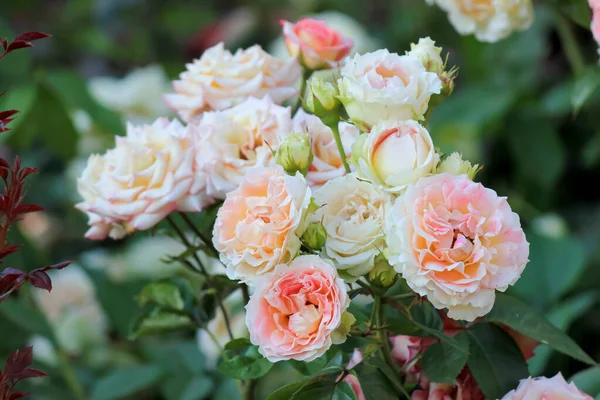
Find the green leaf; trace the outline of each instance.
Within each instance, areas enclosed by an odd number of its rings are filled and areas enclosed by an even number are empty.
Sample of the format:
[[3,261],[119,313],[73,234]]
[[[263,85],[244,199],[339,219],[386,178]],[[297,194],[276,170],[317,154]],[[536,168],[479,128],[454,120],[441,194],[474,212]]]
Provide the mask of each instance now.
[[328,376],[327,378],[321,379],[304,385],[292,395],[291,400],[313,400],[317,399],[322,400],[332,400],[336,389],[336,382],[334,376]]
[[217,366],[217,370],[221,373],[235,379],[255,379],[264,376],[274,365],[260,354],[257,346],[252,345],[247,339],[236,339],[229,342],[225,347],[225,357],[221,358]]
[[86,82],[74,72],[67,70],[56,70],[48,73],[45,77],[47,84],[62,98],[60,99],[73,110],[81,109],[87,112],[96,125],[104,131],[113,135],[124,133],[124,125],[119,114],[105,107],[96,101],[90,94],[87,88]]
[[529,377],[527,365],[521,352],[512,338],[500,328],[491,324],[474,324],[468,331],[470,355],[467,364],[486,398],[499,399],[517,386],[520,380]]
[[[574,286],[584,269],[586,264],[585,248],[580,242],[569,236],[557,238],[542,236],[528,232],[527,239],[530,243],[530,260],[518,282],[511,290],[531,302],[540,306],[546,306],[554,303]],[[560,279],[555,278],[560,275]]]
[[283,386],[270,394],[266,400],[290,400],[294,394],[301,389],[307,383],[312,380],[310,378],[308,379],[296,382]]
[[[583,293],[574,296],[563,302],[546,314],[548,320],[560,330],[566,332],[573,322],[582,316],[596,301],[597,295],[593,293]],[[536,348],[534,357],[528,360],[530,375],[535,376],[542,375],[549,360],[553,352],[552,348],[545,344],[541,344]]]
[[159,367],[152,365],[146,365],[142,366],[136,366],[115,368],[106,376],[97,381],[92,389],[91,400],[102,400],[121,399],[127,396],[132,395],[142,390],[147,389],[155,385],[164,374],[164,371]]
[[576,79],[573,90],[571,100],[574,114],[577,114],[581,109],[600,84],[600,71],[596,65],[587,69]]
[[578,389],[589,395],[593,396],[600,395],[600,367],[592,367],[575,374],[568,380],[574,382]]
[[595,364],[594,360],[588,355],[568,336],[549,322],[545,317],[538,312],[519,300],[506,294],[497,293],[494,307],[490,313],[485,316],[485,321],[504,324],[508,326],[522,334],[532,338],[548,345],[554,349],[579,360],[592,365]]
[[555,0],[561,12],[565,14],[578,24],[586,29],[590,29],[590,22],[592,18],[591,8],[586,1],[570,0]]
[[203,376],[174,375],[167,378],[161,386],[161,391],[167,400],[199,400],[207,397],[213,391],[213,381],[209,377]]
[[334,394],[332,398],[334,400],[357,400],[357,396],[352,388],[349,383],[345,382],[340,382],[336,385]]
[[184,304],[179,288],[173,284],[165,282],[155,282],[157,283],[152,283],[144,287],[137,298],[138,305],[143,306],[149,303],[154,303],[161,307],[177,310],[183,310]]
[[134,324],[131,332],[129,336],[132,340],[142,335],[161,333],[170,331],[185,330],[191,330],[196,328],[196,326],[189,316],[165,311],[161,311],[157,309],[149,314],[138,319]]
[[25,303],[23,299],[7,298],[0,304],[0,313],[9,320],[22,329],[32,334],[39,334],[49,339],[56,345],[56,340],[53,329],[42,313]]
[[[422,368],[426,376],[433,382],[455,384],[456,378],[466,364],[469,357],[469,353],[459,350],[455,347],[448,345],[446,341],[441,341],[430,346],[423,354],[421,362]],[[454,337],[464,348],[468,348],[469,344],[468,336],[465,332],[461,332]]]
[[391,383],[379,368],[369,363],[364,362],[357,365],[354,369],[366,399],[367,400],[397,400],[399,397]]
[[195,341],[165,341],[164,338],[156,339],[146,339],[140,342],[144,353],[154,364],[159,365],[172,374],[179,375],[198,375],[203,373],[205,369],[204,358]]

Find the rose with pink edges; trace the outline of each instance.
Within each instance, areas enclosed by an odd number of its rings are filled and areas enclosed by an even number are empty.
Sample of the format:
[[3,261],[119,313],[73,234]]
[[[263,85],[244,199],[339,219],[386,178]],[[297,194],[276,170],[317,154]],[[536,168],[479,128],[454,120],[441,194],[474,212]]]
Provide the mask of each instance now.
[[297,258],[288,265],[284,264],[278,265],[272,274],[265,275],[259,280],[246,308],[246,324],[249,330],[251,342],[259,347],[260,353],[272,362],[293,359],[301,361],[312,361],[325,353],[333,343],[332,334],[342,323],[342,315],[346,310],[350,301],[345,283],[338,275],[334,266],[329,262],[314,255],[304,255]]
[[445,173],[420,179],[416,184],[408,186],[404,195],[397,199],[387,221],[386,229],[389,263],[403,276],[414,291],[427,298],[438,309],[447,308],[449,318],[471,321],[488,313],[492,308],[495,298],[495,290],[504,291],[518,280],[528,260],[529,248],[517,214],[513,213],[505,197],[498,197],[496,192],[470,180],[465,175],[456,176]]
[[574,383],[568,383],[560,373],[551,378],[540,377],[536,378],[530,377],[521,381],[518,387],[505,395],[501,400],[593,400],[593,398],[579,390]]
[[301,63],[309,69],[318,69],[326,67],[333,67],[338,62],[348,55],[353,46],[353,41],[341,35],[338,31],[327,25],[325,21],[308,18],[304,18],[294,24],[287,21],[282,20],[283,32],[285,39],[285,43],[289,53],[293,57],[298,57]]

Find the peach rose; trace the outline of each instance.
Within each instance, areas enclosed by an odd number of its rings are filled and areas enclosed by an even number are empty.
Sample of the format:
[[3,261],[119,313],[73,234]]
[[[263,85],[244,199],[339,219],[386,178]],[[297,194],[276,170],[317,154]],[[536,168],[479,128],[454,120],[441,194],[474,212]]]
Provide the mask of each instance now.
[[471,321],[488,313],[494,304],[496,290],[504,291],[518,280],[528,260],[529,248],[517,214],[513,213],[505,197],[497,197],[496,192],[470,180],[465,175],[457,176],[444,173],[420,179],[417,183],[408,187],[404,195],[397,199],[389,216],[386,228],[389,263],[406,279],[409,286],[420,295],[425,296],[438,309],[447,308],[449,318]]
[[240,279],[248,283],[254,283],[260,276],[272,271],[276,265],[289,262],[298,253],[301,244],[299,237],[303,228],[304,214],[310,202],[311,193],[303,176],[299,173],[294,176],[287,175],[279,165],[270,168],[260,167],[249,170],[237,189],[228,193],[222,206],[218,212],[214,230],[213,242],[220,255],[220,259],[226,266],[226,273],[230,279]]
[[521,381],[517,388],[506,394],[501,400],[593,400],[592,397],[582,392],[576,387],[574,383],[567,383],[561,374],[559,373],[552,378],[539,377],[535,378],[530,377]]
[[176,120],[170,121],[165,118],[159,118],[151,125],[135,126],[128,124],[126,137],[116,137],[116,147],[102,156],[92,155],[87,166],[78,182],[78,189],[83,199],[76,207],[88,214],[91,227],[86,234],[87,239],[103,239],[107,236],[117,239],[136,230],[145,230],[151,228],[173,211],[197,212],[213,201],[205,192],[205,177],[202,171],[197,170],[193,161],[195,150],[188,131]]
[[352,40],[343,36],[324,21],[310,18],[304,18],[294,24],[287,21],[282,20],[283,32],[285,39],[285,43],[289,53],[293,57],[297,57],[303,65],[312,70],[319,69],[325,67],[334,67],[336,63],[343,59],[351,51],[353,44]]
[[396,194],[402,192],[408,184],[416,182],[420,178],[431,174],[435,169],[440,158],[435,150],[433,142],[428,131],[416,121],[412,120],[397,121],[393,120],[385,120],[374,125],[369,134],[360,136],[353,146],[353,160],[359,176],[366,179],[388,191]]
[[339,98],[350,118],[364,130],[368,130],[379,121],[391,119],[404,120],[412,119],[423,120],[431,95],[440,92],[442,84],[437,74],[426,70],[421,60],[415,56],[392,54],[386,48],[375,52],[362,55],[356,55],[347,62],[340,72],[341,76],[338,80]]
[[175,93],[166,95],[165,100],[170,107],[179,113],[182,119],[188,122],[205,111],[226,109],[238,104],[250,97],[261,97],[268,95],[275,103],[279,104],[288,99],[295,96],[298,92],[294,85],[300,77],[300,67],[295,59],[284,61],[275,58],[264,52],[260,46],[256,45],[245,50],[239,49],[234,55],[225,49],[222,42],[204,52],[200,58],[187,65],[187,71],[182,73],[179,80],[173,82]]
[[250,98],[238,105],[225,111],[209,112],[204,114],[199,124],[193,126],[195,143],[197,150],[195,157],[196,162],[207,177],[207,186],[206,191],[209,196],[216,198],[223,199],[228,192],[236,189],[249,169],[258,166],[275,165],[271,150],[277,150],[282,137],[289,134],[292,128],[291,109],[273,104],[268,96],[263,99]]
[[288,265],[284,264],[278,265],[272,274],[265,275],[257,281],[256,288],[246,307],[246,323],[250,333],[250,341],[259,347],[260,353],[272,362],[293,359],[306,362],[311,361],[324,354],[333,343],[331,335],[341,324],[342,316],[349,304],[346,286],[331,263],[314,255],[305,255],[297,258]]
[[[345,175],[346,171],[331,128],[324,124],[321,119],[313,115],[305,113],[303,110],[299,110],[293,120],[293,130],[297,132],[307,132],[312,142],[312,148],[314,156],[312,164],[306,176],[307,181],[312,190],[316,190],[332,179]],[[347,157],[351,157],[351,148],[354,141],[360,136],[360,131],[353,125],[343,122],[339,122],[338,127],[343,146]]]

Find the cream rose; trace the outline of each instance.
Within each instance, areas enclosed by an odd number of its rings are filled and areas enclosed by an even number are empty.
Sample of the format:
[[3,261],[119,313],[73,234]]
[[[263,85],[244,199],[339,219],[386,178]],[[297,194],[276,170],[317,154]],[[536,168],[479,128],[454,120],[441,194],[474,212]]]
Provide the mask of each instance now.
[[530,0],[426,0],[430,4],[436,4],[448,14],[449,20],[459,34],[464,35],[474,34],[477,39],[484,42],[496,42],[508,36],[514,31],[524,30],[530,27],[534,18],[533,8]]
[[439,160],[429,133],[424,127],[414,120],[399,121],[389,120],[377,123],[368,135],[363,135],[353,144],[353,160],[357,167],[358,175],[366,179],[392,193],[400,193],[407,185],[415,182],[420,178],[431,174],[435,169]]
[[[312,142],[312,148],[314,156],[312,164],[306,176],[307,181],[311,189],[315,190],[319,188],[329,181],[337,177],[345,175],[346,171],[331,128],[326,125],[317,117],[299,110],[293,120],[293,130],[297,132],[307,132]],[[347,157],[351,156],[352,145],[360,135],[359,130],[353,125],[343,122],[339,122],[338,127],[343,146]]]
[[593,398],[579,390],[574,383],[567,383],[561,373],[559,373],[551,378],[540,377],[536,378],[528,378],[521,381],[518,387],[505,395],[501,400],[593,400]]
[[310,219],[321,222],[327,232],[327,239],[323,248],[322,255],[335,261],[337,267],[345,278],[355,279],[369,272],[374,267],[374,258],[385,248],[384,226],[386,215],[391,207],[391,199],[390,195],[367,182],[359,180],[354,173],[335,179],[327,183],[314,193],[314,202],[319,208]]
[[341,77],[338,81],[340,98],[350,118],[358,124],[368,129],[379,121],[391,119],[403,120],[414,119],[423,119],[431,94],[440,93],[441,87],[441,82],[436,73],[427,71],[419,59],[408,55],[401,56],[384,49],[362,55],[356,55],[347,61],[346,65],[341,69]]
[[205,111],[227,109],[240,103],[250,97],[261,97],[268,95],[275,103],[279,104],[297,94],[297,90],[294,86],[301,74],[300,66],[295,59],[284,61],[274,58],[262,50],[260,46],[256,45],[245,50],[239,49],[234,55],[225,49],[223,43],[219,44],[205,51],[201,57],[192,63],[187,65],[187,71],[182,73],[179,80],[173,82],[175,93],[166,95],[165,100],[170,107],[177,111],[183,120],[190,121]]
[[212,197],[223,199],[227,193],[237,188],[249,169],[258,166],[274,165],[274,160],[271,150],[277,150],[280,143],[281,138],[290,133],[292,128],[291,111],[290,107],[282,107],[275,104],[267,97],[261,100],[254,98],[250,98],[233,108],[223,111],[205,113],[200,123],[193,127],[197,151],[195,156],[196,162],[207,177],[207,194]]
[[288,265],[284,264],[278,265],[272,274],[265,275],[257,282],[256,289],[246,307],[246,324],[250,333],[250,341],[259,347],[260,353],[272,362],[293,359],[306,362],[314,360],[325,353],[333,345],[332,335],[342,322],[342,317],[350,302],[345,284],[337,274],[334,266],[329,262],[313,255],[305,255],[297,258]]
[[297,57],[304,66],[313,70],[328,67],[333,67],[347,55],[352,48],[353,44],[352,40],[342,35],[324,21],[316,19],[304,18],[294,24],[283,20],[281,22],[286,45],[289,53],[292,57]]
[[279,165],[268,168],[257,167],[248,171],[237,189],[228,193],[222,207],[218,211],[214,229],[213,242],[215,247],[220,254],[220,259],[226,266],[226,273],[230,279],[239,279],[251,284],[263,275],[272,271],[276,265],[288,262],[297,255],[301,245],[299,237],[304,226],[303,221],[310,201],[311,193],[303,176],[299,173],[294,176],[287,175]]
[[492,190],[470,180],[465,175],[457,176],[444,173],[420,179],[417,183],[409,186],[403,196],[397,198],[386,225],[388,260],[405,279],[410,287],[421,296],[425,296],[438,309],[447,308],[449,318],[471,321],[488,313],[492,308],[495,298],[495,290],[504,291],[518,280],[528,260],[529,248],[517,214],[511,211],[506,198],[500,197]]
[[405,54],[409,56],[419,59],[423,64],[426,70],[430,72],[434,72],[439,75],[444,69],[444,62],[441,57],[442,48],[435,46],[435,41],[428,37],[425,38],[421,38],[417,44],[411,43],[411,50]]
[[128,124],[126,137],[116,137],[116,146],[102,156],[92,155],[87,166],[78,182],[78,189],[84,200],[76,206],[88,214],[90,227],[85,236],[91,239],[102,239],[108,236],[120,238],[134,230],[145,230],[152,227],[173,211],[198,212],[213,201],[205,194],[205,175],[195,167],[194,160],[195,150],[188,131],[176,120],[170,122],[165,118],[160,118],[151,125],[135,126]]

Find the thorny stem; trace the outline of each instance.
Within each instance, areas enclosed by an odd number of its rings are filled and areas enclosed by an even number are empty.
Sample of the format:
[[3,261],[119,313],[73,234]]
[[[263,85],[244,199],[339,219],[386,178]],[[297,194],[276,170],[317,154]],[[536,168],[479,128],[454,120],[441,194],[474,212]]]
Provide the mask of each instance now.
[[394,368],[393,359],[392,361],[391,352],[389,346],[388,334],[385,328],[385,316],[384,309],[382,306],[382,299],[380,295],[374,295],[374,301],[373,314],[375,317],[375,328],[377,328],[377,337],[381,342],[381,349],[382,355],[386,363],[392,368]]

